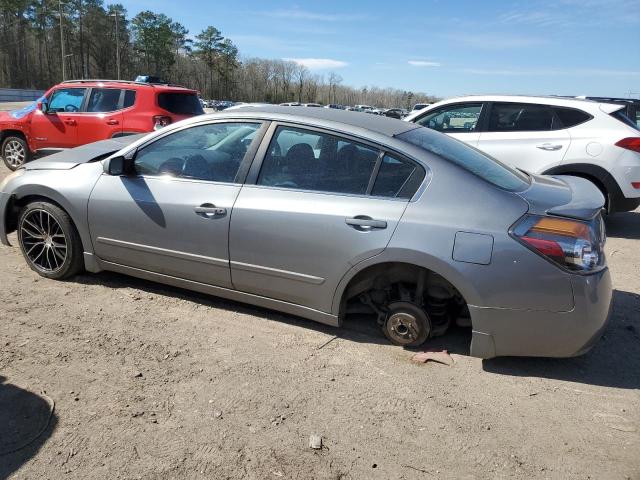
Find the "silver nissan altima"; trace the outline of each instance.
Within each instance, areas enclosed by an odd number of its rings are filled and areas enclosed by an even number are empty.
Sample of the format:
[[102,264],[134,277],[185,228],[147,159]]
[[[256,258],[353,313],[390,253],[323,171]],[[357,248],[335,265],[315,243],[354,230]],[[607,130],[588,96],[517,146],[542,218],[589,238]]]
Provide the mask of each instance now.
[[486,358],[505,355],[570,357],[584,352],[598,339],[608,319],[612,289],[603,249],[605,238],[601,212],[605,200],[597,188],[583,178],[535,176],[516,170],[458,141],[418,125],[384,117],[330,109],[263,107],[243,109],[191,118],[145,136],[116,138],[88,145],[32,162],[7,177],[0,186],[0,241],[9,246],[7,234],[17,230],[18,243],[28,265],[45,278],[66,279],[82,271],[109,270],[273,309],[338,327],[351,312],[367,313],[393,344],[414,347],[458,324],[472,327],[471,355]]

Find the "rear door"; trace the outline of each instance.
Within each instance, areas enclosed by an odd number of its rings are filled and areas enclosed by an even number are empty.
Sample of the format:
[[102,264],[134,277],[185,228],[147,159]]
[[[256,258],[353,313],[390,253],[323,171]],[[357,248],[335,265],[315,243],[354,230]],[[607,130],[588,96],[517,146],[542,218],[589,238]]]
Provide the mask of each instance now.
[[337,283],[351,266],[381,252],[386,247],[409,200],[424,177],[424,170],[418,165],[394,155],[386,154],[376,146],[320,130],[283,124],[273,124],[271,140],[264,141],[247,182],[240,193],[234,207],[230,231],[230,255],[233,285],[239,290],[302,305],[329,313]]
[[251,142],[257,142],[261,122],[230,122],[226,121],[191,126],[160,138],[140,149],[135,155],[135,174],[127,176],[102,175],[92,191],[88,208],[90,232],[96,255],[101,259],[109,262],[226,288],[231,288],[228,242],[231,211],[241,186],[241,182],[252,155]]
[[533,173],[538,173],[561,163],[563,158],[567,151],[571,141],[570,135],[549,106],[529,103],[518,103],[496,102],[490,105],[486,125],[486,131],[481,132],[477,147],[481,150],[503,162]]
[[84,144],[119,136],[122,132],[122,103],[124,99],[124,90],[116,88],[92,88],[89,93],[84,115],[78,119],[78,144]]
[[82,110],[85,99],[87,88],[69,87],[67,88],[58,88],[52,91],[47,99],[47,111],[36,110],[31,118],[31,133],[36,145],[36,149],[57,148],[69,148],[77,146],[78,136],[78,123],[83,115]]
[[479,127],[484,106],[483,102],[466,102],[446,105],[430,111],[415,119],[414,122],[425,127],[445,133],[457,139],[465,142],[475,147],[480,136]]

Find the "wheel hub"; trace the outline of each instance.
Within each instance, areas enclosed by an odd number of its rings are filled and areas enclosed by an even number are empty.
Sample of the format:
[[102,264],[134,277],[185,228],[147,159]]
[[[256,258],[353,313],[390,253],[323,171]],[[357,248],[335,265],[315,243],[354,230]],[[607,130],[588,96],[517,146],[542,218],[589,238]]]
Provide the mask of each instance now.
[[404,312],[399,312],[391,315],[388,321],[390,334],[396,338],[400,343],[409,343],[417,340],[419,327],[417,319],[411,314]]

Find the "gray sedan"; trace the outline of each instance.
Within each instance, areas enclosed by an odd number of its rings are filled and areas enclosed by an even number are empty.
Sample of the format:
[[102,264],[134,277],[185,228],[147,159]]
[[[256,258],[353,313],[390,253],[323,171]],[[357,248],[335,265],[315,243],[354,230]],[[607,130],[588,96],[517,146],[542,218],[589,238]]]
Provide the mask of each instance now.
[[338,327],[350,312],[368,313],[394,345],[416,346],[456,324],[472,327],[471,355],[487,358],[503,355],[568,356],[584,353],[598,338],[608,319],[612,290],[603,250],[605,235],[600,212],[605,199],[591,183],[580,178],[535,176],[513,169],[458,141],[412,123],[332,109],[263,107],[242,109],[192,118],[144,136],[105,140],[29,163],[0,183],[0,241],[9,246],[7,234],[17,229],[18,243],[30,268],[48,279],[66,279],[82,271],[109,270],[282,311]]

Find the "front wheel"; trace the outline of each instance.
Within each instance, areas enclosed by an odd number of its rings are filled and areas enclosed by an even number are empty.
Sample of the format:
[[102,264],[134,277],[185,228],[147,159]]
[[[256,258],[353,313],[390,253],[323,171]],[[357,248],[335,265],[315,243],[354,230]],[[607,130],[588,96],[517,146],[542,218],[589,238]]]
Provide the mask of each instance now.
[[11,170],[14,171],[32,158],[27,142],[23,138],[16,136],[7,136],[2,144],[0,153],[6,166]]
[[76,229],[67,213],[57,206],[48,202],[35,202],[29,204],[22,210],[18,222],[18,238],[21,250],[26,261],[30,268],[42,276],[47,278],[61,280],[71,277],[80,272],[83,264],[83,250],[81,240]]

